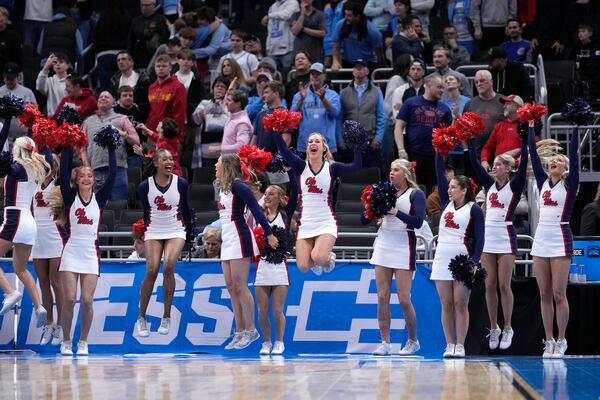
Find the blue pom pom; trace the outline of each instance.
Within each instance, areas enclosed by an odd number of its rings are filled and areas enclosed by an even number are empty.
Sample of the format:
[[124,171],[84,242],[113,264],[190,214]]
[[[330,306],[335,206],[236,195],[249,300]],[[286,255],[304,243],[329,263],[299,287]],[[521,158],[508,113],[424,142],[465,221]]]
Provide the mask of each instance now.
[[24,99],[11,95],[6,96],[0,97],[0,118],[5,118],[17,117],[24,113]]
[[[519,135],[523,138],[527,139],[528,137],[528,128],[529,130],[528,122],[519,122],[518,125],[518,129]],[[540,136],[542,131],[543,125],[542,121],[540,120],[536,120],[534,126],[534,132],[536,136]]]
[[107,125],[102,128],[95,134],[93,139],[96,144],[101,147],[115,150],[122,142],[121,136],[118,130],[112,125]]
[[278,152],[273,155],[273,156],[267,168],[267,171],[271,173],[277,173],[284,172],[288,166],[287,164],[279,152]]
[[65,104],[59,113],[56,119],[60,123],[65,122],[69,123],[73,125],[80,125],[82,122],[82,118],[78,111],[73,107],[67,104]]
[[375,216],[379,218],[384,216],[395,206],[397,198],[397,188],[389,181],[387,182],[382,182],[376,185],[373,185],[370,196],[370,212]]
[[359,122],[351,120],[344,121],[342,131],[344,142],[347,146],[353,149],[356,148],[363,150],[367,148],[369,144],[368,136],[366,131]]
[[468,289],[472,289],[482,285],[485,280],[487,273],[483,267],[479,264],[475,262],[465,254],[454,257],[449,264],[449,270],[451,271],[453,279],[463,283]]
[[11,166],[14,162],[13,157],[11,152],[3,151],[0,154],[0,177],[3,178],[7,176],[11,169]]
[[593,110],[587,102],[581,98],[577,98],[572,101],[565,104],[561,113],[564,118],[569,122],[574,125],[582,126],[589,125],[593,122],[594,116]]
[[278,239],[278,246],[274,249],[267,245],[266,247],[265,260],[270,263],[275,264],[279,264],[283,262],[287,257],[291,255],[292,243],[293,243],[291,233],[284,228],[275,225],[271,228],[274,236]]

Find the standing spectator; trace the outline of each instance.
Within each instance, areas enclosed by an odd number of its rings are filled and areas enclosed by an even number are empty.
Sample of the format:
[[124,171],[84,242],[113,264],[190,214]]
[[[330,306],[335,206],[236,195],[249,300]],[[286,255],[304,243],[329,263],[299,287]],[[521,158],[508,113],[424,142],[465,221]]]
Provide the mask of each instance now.
[[67,55],[70,61],[74,59],[79,66],[79,72],[82,72],[83,68],[81,56],[84,48],[82,36],[77,27],[70,16],[70,11],[68,7],[59,6],[52,18],[52,21],[48,23],[42,31],[40,37],[37,47],[37,54],[41,56],[42,66],[50,54],[63,53]]
[[333,40],[333,56],[332,69],[337,70],[348,67],[353,65],[354,61],[359,59],[364,60],[368,63],[370,69],[375,69],[378,64],[383,64],[382,44],[382,35],[372,22],[369,22],[363,13],[361,4],[355,0],[351,0],[344,5],[344,19],[338,22],[334,29]]
[[293,23],[291,27],[291,31],[295,36],[293,50],[294,54],[301,50],[306,52],[310,55],[313,62],[322,62],[324,57],[323,46],[323,41],[326,31],[326,19],[324,13],[313,6],[313,0],[300,0],[300,12],[295,13],[292,17]]
[[369,140],[369,148],[363,151],[363,166],[368,167],[377,167],[381,170],[383,169],[382,160],[382,150],[381,146],[384,140],[386,121],[385,107],[383,96],[379,87],[375,85],[368,79],[369,73],[369,67],[367,61],[358,59],[354,62],[352,72],[354,79],[347,87],[342,90],[340,94],[341,106],[341,120],[353,120],[358,122],[363,126],[367,133]]
[[175,74],[180,83],[182,83],[186,90],[187,94],[186,98],[187,110],[186,122],[191,122],[191,114],[196,107],[205,96],[204,89],[204,84],[199,76],[193,68],[195,64],[195,56],[190,49],[184,48],[177,54],[178,64],[178,69]]
[[[394,63],[394,67],[392,71],[392,75],[387,83],[384,99],[387,117],[390,118],[392,115],[392,100],[393,94],[398,87],[402,86],[408,82],[408,77],[411,66],[413,62],[412,56],[408,54],[403,54],[396,59]],[[395,126],[395,114],[391,124]]]
[[333,50],[333,35],[336,24],[344,18],[344,13],[343,8],[347,0],[334,0],[325,4],[324,11],[326,19],[326,33],[323,40],[324,54],[324,63],[327,67],[331,66]]
[[212,153],[224,154],[237,153],[242,146],[248,144],[253,133],[253,127],[247,113],[244,109],[247,104],[247,97],[246,93],[239,90],[230,90],[225,97],[225,105],[229,114],[229,118],[224,127],[222,141],[220,145],[209,146],[209,151]]
[[398,112],[405,101],[412,97],[423,95],[425,91],[423,79],[426,73],[426,66],[424,62],[418,58],[412,61],[409,71],[408,82],[395,89],[392,95],[392,113],[394,125],[395,126]]
[[435,152],[432,143],[432,130],[439,127],[443,124],[449,126],[452,122],[451,110],[440,101],[444,91],[444,83],[441,77],[434,75],[429,75],[425,81],[425,92],[422,96],[418,96],[407,99],[403,104],[398,114],[394,135],[399,157],[405,159],[416,162],[415,170],[419,184],[425,185],[427,194],[432,192],[433,187],[436,183]]
[[234,88],[246,91],[247,93],[250,89],[246,83],[243,71],[239,65],[235,60],[230,58],[231,59],[225,59],[222,64],[221,69],[219,72],[221,76],[231,81]]
[[148,96],[148,91],[150,84],[150,78],[145,68],[134,69],[134,61],[130,54],[126,51],[117,52],[116,61],[118,70],[110,79],[109,90],[113,96],[118,96],[118,89],[124,86],[128,86],[134,89],[134,101],[142,112],[147,114],[149,109]]
[[145,68],[160,45],[166,42],[169,37],[169,31],[167,26],[166,19],[163,15],[156,12],[156,0],[140,0],[140,7],[141,15],[136,16],[131,22],[127,42],[127,50],[135,62],[135,68]]
[[600,76],[597,71],[600,71],[600,43],[593,35],[594,31],[592,26],[584,23],[581,23],[578,29],[578,39],[573,47],[572,53],[572,57],[578,64],[579,79],[589,85],[589,92],[588,97],[597,98],[596,96],[600,96]]
[[392,42],[392,56],[394,59],[403,54],[409,53],[415,58],[423,59],[427,61],[431,61],[431,42],[428,35],[422,31],[422,25],[418,17],[413,15],[409,15],[402,20],[400,32],[393,37]]
[[267,15],[262,20],[262,24],[267,26],[268,32],[266,44],[267,54],[274,59],[278,68],[285,74],[292,64],[292,55],[294,36],[291,29],[292,16],[300,10],[297,0],[276,0],[270,7]]
[[481,50],[487,51],[489,48],[500,45],[504,41],[505,35],[505,27],[509,19],[517,17],[517,0],[472,0],[471,7],[472,22],[474,27],[474,38],[480,41],[479,45]]
[[334,91],[328,88],[325,84],[326,77],[324,64],[320,63],[313,63],[310,68],[310,83],[307,85],[301,83],[299,92],[294,95],[292,105],[292,110],[302,112],[302,119],[298,128],[297,150],[300,152],[306,152],[306,146],[309,136],[314,132],[319,132],[324,136],[332,153],[337,152],[337,143],[339,139],[337,136],[336,123],[337,118],[340,112],[340,96]]
[[186,115],[186,91],[184,86],[178,81],[177,77],[170,75],[171,68],[169,59],[167,55],[162,55],[156,58],[155,67],[155,72],[158,79],[150,85],[148,92],[148,98],[150,106],[149,114],[146,123],[149,129],[156,131],[159,122],[166,117],[172,118],[177,122],[180,132],[184,131]]
[[[118,91],[118,98],[117,103],[114,107],[115,113],[121,114],[127,117],[134,128],[145,120],[145,115],[134,102],[134,89],[129,86],[121,86]],[[128,167],[142,167],[142,162],[139,156],[133,151],[133,146],[126,141],[125,144],[127,155],[127,163]]]
[[493,81],[491,73],[487,70],[480,70],[476,72],[474,82],[479,95],[472,98],[467,103],[464,108],[464,112],[474,112],[482,117],[485,123],[485,130],[476,139],[476,144],[479,153],[490,135],[494,126],[504,118],[504,107],[500,100],[502,95],[495,92],[493,88]]
[[467,48],[459,44],[457,40],[458,35],[457,28],[453,25],[449,25],[444,27],[443,34],[443,46],[450,51],[451,56],[452,60],[452,67],[457,68],[458,66],[465,65],[470,63],[470,54]]
[[596,236],[600,235],[600,185],[599,183],[596,195],[594,201],[584,206],[581,216],[580,233],[581,236]]
[[394,13],[394,4],[393,0],[368,0],[365,6],[363,11],[365,16],[369,18],[371,22],[375,25],[377,29],[381,32],[382,36],[386,33],[390,22]]
[[32,54],[39,40],[41,33],[48,23],[52,21],[53,11],[53,2],[46,0],[25,0],[25,6],[23,22],[23,45],[27,47],[28,54]]
[[445,90],[448,96],[442,102],[448,106],[452,110],[453,124],[463,113],[466,103],[471,99],[468,97],[460,94],[460,89],[461,85],[459,80],[453,75],[448,74],[444,80],[445,86]]
[[389,23],[386,31],[384,35],[385,53],[387,59],[393,61],[392,54],[392,45],[393,37],[401,32],[401,21],[409,14],[410,6],[410,0],[394,0],[394,12],[392,17]]
[[[231,33],[229,29],[224,23],[220,23],[214,32],[206,38],[199,35],[192,46],[192,49],[196,57],[200,74],[204,79],[209,75],[205,73],[210,71],[211,79],[217,76],[217,68],[220,58],[232,50],[230,41]],[[213,24],[217,20],[215,10],[209,7],[203,6],[197,12],[197,21],[200,29],[204,28]]]
[[312,57],[305,51],[301,50],[294,55],[294,69],[295,69],[291,75],[292,77],[286,86],[286,100],[287,104],[292,104],[292,100],[298,91],[301,84],[308,84],[310,80],[310,68],[312,64]]
[[84,119],[95,113],[97,109],[97,101],[91,89],[82,87],[84,81],[78,76],[73,74],[68,76],[66,79],[65,86],[66,97],[62,98],[54,112],[54,118],[57,118],[64,105],[68,105],[76,109],[80,114],[82,119]]
[[[36,80],[36,90],[47,98],[46,107],[46,115],[53,115],[59,103],[66,95],[66,79],[68,75],[69,61],[67,56],[63,53],[58,53],[50,56],[46,61]],[[53,76],[49,76],[50,68],[52,68],[54,72]]]
[[434,6],[435,2],[434,0],[411,0],[411,13],[420,19],[424,32],[429,32],[429,16],[430,12]]
[[[21,71],[18,65],[14,63],[5,63],[3,71],[3,77],[4,85],[0,87],[0,97],[7,96],[14,96],[23,100],[27,103],[37,104],[35,96],[31,90],[18,83],[18,76]],[[7,145],[11,147],[15,139],[22,136],[26,136],[28,132],[28,128],[23,125],[15,118],[9,129]]]
[[263,53],[262,44],[259,38],[255,35],[250,34],[246,37],[246,41],[244,45],[244,50],[256,56],[259,62],[259,63],[263,61],[265,57]]
[[9,13],[7,9],[3,7],[0,7],[0,70],[3,70],[5,64],[10,62],[15,63],[20,67],[23,68],[23,58],[22,43],[18,33],[8,27],[9,17]]
[[249,84],[254,84],[257,73],[257,70],[259,62],[257,56],[244,50],[244,43],[246,39],[246,33],[239,30],[234,30],[231,34],[230,39],[232,52],[228,53],[221,57],[217,68],[220,72],[223,63],[225,59],[234,59],[240,67],[244,74],[245,81]]
[[535,18],[532,30],[531,48],[533,52],[532,59],[537,60],[537,55],[542,54],[544,61],[561,60],[564,58],[564,52],[566,45],[570,40],[567,31],[565,16],[568,12],[567,0],[546,0],[536,2]]
[[465,47],[469,52],[472,57],[476,50],[476,43],[473,36],[474,32],[473,24],[471,16],[471,0],[452,0],[448,2],[448,18],[450,23],[456,27],[457,33],[457,43],[460,45]]
[[512,94],[518,95],[527,100],[532,97],[532,90],[529,75],[527,70],[521,63],[508,60],[507,53],[500,47],[495,47],[489,50],[489,67],[492,74],[494,85],[494,90],[499,93],[507,95]]
[[191,48],[198,35],[196,30],[190,26],[186,26],[178,30],[178,37],[180,41],[182,48]]
[[[442,81],[446,76],[451,75],[455,76],[460,83],[461,90],[461,94],[472,98],[472,92],[470,84],[465,75],[450,68],[450,65],[452,61],[452,56],[451,51],[444,47],[437,47],[433,53],[433,63],[436,70],[433,74],[441,77]],[[448,96],[447,95],[446,91],[444,97]]]
[[517,62],[532,62],[532,53],[530,41],[523,39],[521,25],[517,19],[512,18],[507,21],[507,24],[505,30],[506,37],[510,40],[502,43],[500,46],[507,54],[509,60]]
[[110,193],[109,199],[114,200],[128,200],[128,194],[127,155],[125,143],[132,145],[139,145],[140,141],[137,132],[127,117],[117,113],[113,109],[113,105],[114,99],[108,91],[103,91],[98,98],[98,108],[95,114],[86,118],[82,126],[83,130],[88,134],[88,143],[87,152],[89,159],[90,165],[94,172],[94,177],[96,188],[102,188],[107,181],[109,176],[109,156],[105,149],[96,144],[93,139],[95,134],[104,127],[109,124],[118,129],[123,139],[123,143],[115,150],[117,166],[116,175],[114,179],[114,184]]

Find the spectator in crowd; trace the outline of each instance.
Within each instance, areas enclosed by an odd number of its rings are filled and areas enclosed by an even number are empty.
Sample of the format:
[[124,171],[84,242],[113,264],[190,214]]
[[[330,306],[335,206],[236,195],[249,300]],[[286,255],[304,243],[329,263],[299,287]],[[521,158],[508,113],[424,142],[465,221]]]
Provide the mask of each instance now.
[[600,74],[597,72],[600,71],[600,43],[593,35],[594,31],[592,26],[588,24],[583,23],[578,26],[578,39],[573,47],[572,53],[572,57],[578,64],[579,79],[588,85],[589,96],[594,97],[600,97]]
[[[145,225],[142,218],[132,225],[132,234],[134,241],[133,247],[134,251],[128,256],[128,260],[145,260],[145,237],[144,233],[145,229]],[[140,226],[141,229],[136,229],[136,226]]]
[[187,105],[186,108],[187,112],[186,121],[191,121],[191,114],[195,108],[205,96],[204,89],[204,84],[199,76],[193,68],[195,65],[195,55],[190,49],[184,48],[177,54],[178,64],[178,69],[175,74],[176,77],[186,90],[187,94],[186,101]]
[[[68,75],[69,63],[68,57],[62,53],[57,53],[49,56],[37,77],[36,82],[36,90],[47,98],[46,105],[46,115],[53,115],[61,99],[66,96],[66,92],[65,87],[66,83],[66,79]],[[51,67],[54,73],[52,76],[49,76]]]
[[237,62],[233,59],[225,59],[222,64],[220,72],[220,76],[224,77],[232,82],[234,88],[249,92],[250,89],[246,83],[243,71]]
[[[446,76],[451,75],[455,76],[460,83],[461,94],[472,98],[472,92],[470,84],[465,75],[450,68],[450,65],[452,61],[452,56],[451,51],[444,47],[437,47],[433,53],[433,64],[436,70],[433,74],[439,76],[444,80]],[[445,90],[444,97],[447,97],[447,93]]]
[[388,59],[393,61],[392,56],[392,43],[394,35],[401,33],[401,21],[409,14],[410,6],[410,0],[394,0],[394,9],[393,15],[389,23],[384,36],[385,54]]
[[146,68],[149,64],[154,54],[160,45],[166,42],[169,37],[169,31],[167,25],[166,19],[163,15],[156,12],[156,0],[140,0],[140,7],[141,15],[136,16],[131,20],[127,43],[127,50],[135,62],[135,68]]
[[434,6],[435,2],[434,0],[411,0],[411,12],[414,16],[418,17],[422,24],[422,31],[428,33],[430,31],[429,26],[429,19],[430,13]]
[[[504,105],[500,100],[502,95],[495,92],[493,88],[493,81],[491,73],[487,70],[480,70],[475,73],[474,83],[479,95],[472,98],[467,103],[464,108],[464,112],[474,112],[482,117],[485,124],[485,130],[476,139],[476,144],[479,153],[490,135],[494,126],[504,118]],[[472,174],[466,174],[469,176],[475,176]],[[467,168],[470,165],[467,162]]]
[[394,35],[392,42],[392,56],[394,59],[403,54],[409,54],[416,58],[425,59],[429,59],[431,42],[429,42],[429,38],[422,33],[422,26],[420,21],[415,15],[409,15],[402,20],[401,25],[400,32]]
[[293,23],[291,27],[291,31],[295,36],[294,40],[293,53],[296,54],[300,51],[304,51],[310,54],[313,62],[322,62],[324,57],[323,46],[323,41],[326,31],[326,19],[324,13],[313,6],[313,0],[300,0],[300,11],[296,13],[292,16]]
[[338,141],[336,125],[337,118],[340,113],[340,96],[334,91],[330,89],[325,85],[326,77],[325,68],[322,63],[313,63],[310,68],[310,84],[306,84],[300,83],[299,91],[294,95],[292,105],[292,110],[302,112],[302,119],[298,128],[297,150],[300,152],[306,152],[306,147],[309,136],[315,132],[321,133],[325,138],[331,152],[336,154]]
[[508,154],[518,161],[520,154],[521,138],[518,129],[518,120],[517,109],[525,104],[520,96],[516,95],[501,97],[500,100],[504,105],[504,113],[505,119],[496,123],[490,136],[487,140],[481,151],[481,165],[488,171],[492,170],[489,161],[502,154]]
[[190,26],[184,26],[183,28],[179,29],[178,33],[178,37],[182,48],[187,48],[191,49],[193,44],[197,38],[198,34],[196,30]]
[[54,115],[55,119],[58,116],[64,105],[68,105],[76,109],[80,114],[82,119],[84,119],[95,113],[97,109],[97,101],[91,89],[82,87],[84,82],[79,76],[73,74],[66,77],[65,88],[66,96],[61,99],[55,110]]
[[209,146],[209,151],[212,153],[224,154],[237,153],[242,146],[248,144],[253,134],[253,127],[251,122],[245,109],[247,105],[247,94],[239,90],[231,90],[226,94],[224,103],[229,114],[229,118],[224,126],[223,133],[223,137],[220,145],[215,145]]
[[17,32],[9,28],[8,24],[9,20],[9,11],[4,7],[0,7],[0,70],[3,70],[5,64],[11,62],[16,64],[23,69],[23,53],[21,40]]
[[246,33],[239,30],[232,31],[230,39],[232,51],[221,57],[218,65],[217,70],[221,71],[221,67],[225,59],[231,59],[235,60],[243,72],[246,83],[251,84],[255,82],[259,62],[255,54],[253,54],[244,50],[244,43],[246,39]]
[[300,50],[294,56],[294,70],[286,86],[286,100],[287,104],[292,104],[292,100],[298,91],[301,84],[307,85],[310,80],[310,68],[312,64],[312,57],[306,51]]
[[24,0],[25,5],[23,21],[23,45],[27,47],[28,54],[32,54],[34,49],[37,45],[41,33],[48,23],[52,21],[53,11],[53,2],[46,0]]
[[510,61],[521,62],[532,62],[532,53],[530,41],[523,39],[522,34],[523,33],[521,25],[517,19],[512,18],[507,21],[505,32],[506,36],[509,40],[502,43],[500,46],[507,54],[507,56]]
[[152,83],[156,78],[154,70],[154,65],[157,57],[161,55],[165,55],[169,57],[171,68],[171,73],[175,73],[178,67],[178,60],[177,56],[180,51],[182,47],[179,37],[170,37],[166,43],[160,45],[155,52],[146,68],[148,74]]
[[257,114],[265,108],[266,106],[262,97],[263,91],[266,86],[269,82],[273,80],[272,76],[269,72],[265,72],[261,71],[258,74],[255,88],[256,92],[254,96],[249,96],[248,100],[248,104],[246,110],[251,121],[253,122]]
[[600,236],[600,184],[598,184],[597,192],[594,201],[584,206],[581,216],[580,233],[578,233],[582,236]]
[[365,16],[369,18],[369,19],[381,33],[383,37],[386,33],[390,22],[394,13],[394,6],[393,1],[389,0],[368,0],[365,5],[363,11]]
[[249,34],[251,35],[247,35],[246,40],[244,47],[245,51],[255,55],[259,62],[260,63],[265,58],[263,53],[262,44],[259,38],[255,35]]
[[466,65],[470,63],[470,54],[466,47],[459,44],[457,40],[458,36],[457,28],[453,25],[449,25],[443,28],[443,39],[442,43],[443,47],[450,51],[452,63],[451,66],[455,68],[462,65]]
[[396,119],[398,112],[405,101],[412,97],[424,95],[425,89],[423,79],[427,71],[425,63],[419,59],[414,59],[411,63],[408,76],[408,81],[393,91],[392,96],[392,113],[395,127],[396,123]]
[[457,35],[457,41],[458,45],[463,46],[468,50],[470,56],[473,56],[476,50],[476,43],[473,36],[474,32],[471,15],[471,0],[456,0],[452,1],[448,1],[448,19],[451,24],[456,27]]
[[496,0],[492,1],[484,0],[472,0],[471,5],[471,19],[474,29],[474,38],[479,41],[479,46],[480,50],[486,51],[492,47],[497,46],[504,41],[505,35],[505,27],[509,19],[517,17],[517,0]]
[[198,126],[196,133],[194,144],[194,150],[192,158],[192,168],[207,167],[214,167],[220,154],[208,151],[212,146],[221,144],[225,124],[229,118],[229,114],[223,103],[230,81],[222,77],[217,77],[212,85],[212,89],[211,98],[200,102],[192,114],[192,119]]
[[449,74],[444,78],[446,97],[442,102],[450,108],[452,112],[453,122],[455,122],[462,114],[466,103],[471,99],[468,97],[460,94],[461,83],[454,75]]
[[386,118],[384,100],[380,89],[369,80],[369,70],[368,61],[359,59],[353,63],[352,73],[354,78],[352,82],[340,92],[341,108],[341,121],[349,119],[359,122],[366,131],[369,139],[369,147],[362,152],[363,166],[368,167],[377,167],[383,171],[382,158],[382,145],[384,138],[386,123]]
[[426,193],[431,193],[433,187],[436,183],[436,179],[434,158],[435,153],[432,143],[432,130],[439,127],[443,124],[449,126],[452,122],[451,110],[441,101],[444,90],[444,83],[441,77],[434,75],[430,75],[425,80],[425,91],[423,95],[410,98],[404,102],[398,114],[394,135],[399,157],[405,159],[416,162],[415,169],[418,183],[426,186]]
[[[126,85],[120,87],[118,90],[118,99],[116,104],[114,107],[114,112],[126,116],[134,127],[146,120],[145,113],[142,112],[134,101],[134,89],[131,87]],[[125,141],[125,146],[127,154],[127,163],[128,167],[142,167],[142,162],[138,155],[133,151],[133,146]],[[140,141],[146,137],[139,137]]]
[[64,6],[59,6],[52,17],[52,21],[48,23],[42,31],[40,37],[37,47],[37,54],[41,56],[41,65],[43,65],[50,54],[63,53],[71,60],[76,60],[80,66],[78,72],[82,72],[83,66],[81,56],[84,48],[82,36],[77,27],[70,16],[69,8]]
[[343,10],[346,0],[334,0],[325,4],[324,8],[324,12],[326,20],[326,33],[323,39],[324,57],[324,63],[327,67],[331,66],[333,50],[333,35],[336,24],[344,18],[344,12]]
[[179,130],[177,122],[173,119],[166,116],[158,125],[156,131],[153,131],[143,124],[138,124],[137,129],[141,131],[143,135],[148,136],[155,144],[156,149],[166,149],[172,154],[173,160],[173,164],[172,173],[178,176],[183,176],[183,172],[179,162],[179,148],[183,138],[182,132]]
[[[0,97],[9,96],[14,96],[23,100],[27,103],[37,104],[35,96],[30,89],[18,83],[18,76],[21,71],[19,66],[15,63],[8,62],[4,65],[3,74],[3,80],[4,84],[0,88]],[[8,136],[4,150],[8,150],[13,144],[15,139],[21,136],[26,136],[28,132],[28,128],[23,125],[16,118],[10,126]]]
[[395,59],[392,75],[387,83],[384,100],[388,121],[391,117],[392,129],[395,124],[395,116],[392,111],[392,99],[394,91],[399,87],[407,83],[409,78],[408,77],[411,65],[412,65],[413,59],[409,54],[404,54]]
[[278,68],[285,74],[292,64],[292,53],[294,46],[294,35],[291,29],[292,18],[295,13],[299,12],[298,0],[276,0],[269,8],[268,14],[262,20],[262,24],[267,27],[268,34],[267,35],[266,46],[267,54],[274,59]]
[[118,96],[118,89],[123,86],[128,86],[134,89],[134,101],[142,112],[147,114],[149,110],[148,91],[150,84],[150,79],[146,69],[142,68],[134,69],[134,61],[130,53],[126,51],[117,52],[116,61],[118,71],[110,78],[109,90],[113,96]]
[[117,65],[116,60],[118,52],[127,48],[127,38],[131,16],[125,11],[122,0],[108,0],[104,9],[95,25],[93,36],[94,49],[96,56],[99,91],[109,90],[111,76],[117,72]]
[[521,63],[508,60],[507,53],[500,47],[493,47],[489,52],[489,68],[492,74],[494,85],[494,89],[497,93],[506,94],[514,94],[518,95],[528,101],[532,96],[532,90],[529,75],[527,70]]
[[567,1],[563,0],[546,0],[536,2],[535,18],[532,29],[532,37],[531,41],[532,55],[532,59],[536,60],[539,53],[543,56],[544,61],[561,60],[564,58],[564,52],[566,45],[570,40],[567,31],[565,15],[567,15]]
[[[426,203],[426,214],[428,218],[432,221],[434,235],[439,231],[437,230],[439,222],[439,215],[441,212],[441,202],[438,190],[438,187],[436,183],[432,192],[427,196]],[[455,175],[455,169],[453,165],[449,162],[445,162],[445,175],[448,182],[453,179]]]
[[171,68],[169,59],[167,55],[162,55],[156,58],[155,67],[155,72],[158,79],[150,85],[148,92],[148,98],[150,106],[149,113],[146,123],[149,129],[155,131],[160,121],[167,117],[173,118],[178,124],[180,132],[184,132],[186,116],[186,88],[178,81],[177,77],[170,75]]
[[193,255],[193,257],[198,258],[220,258],[221,245],[222,241],[221,234],[221,229],[212,228],[207,230],[201,236],[202,245]]
[[113,109],[114,97],[107,91],[103,91],[98,98],[98,107],[95,113],[85,119],[82,128],[88,135],[88,141],[87,154],[90,165],[94,172],[94,177],[96,188],[102,188],[109,177],[109,156],[106,150],[95,143],[93,139],[95,134],[109,124],[118,129],[123,141],[123,143],[117,147],[116,152],[117,170],[109,200],[128,200],[128,194],[127,153],[125,143],[132,145],[139,145],[140,141],[137,132],[127,117],[121,114],[116,113]]
[[[273,136],[273,132],[266,132],[263,123],[264,117],[274,112],[275,110],[284,108],[282,104],[282,100],[285,96],[285,88],[281,82],[273,80],[269,82],[263,90],[263,101],[267,104],[267,109],[260,111],[253,122],[254,130],[254,134],[251,140],[251,144],[274,154],[278,152]],[[289,180],[287,172],[273,173],[268,172],[268,175],[270,183],[285,186]],[[292,138],[290,133],[281,133],[285,143],[289,146]]]
[[333,55],[332,70],[338,70],[344,67],[352,66],[354,61],[360,59],[365,60],[369,65],[369,69],[374,70],[378,64],[383,65],[382,42],[382,38],[381,34],[374,24],[368,21],[363,13],[361,4],[355,0],[351,0],[344,4],[344,19],[338,22],[334,29],[333,38]]

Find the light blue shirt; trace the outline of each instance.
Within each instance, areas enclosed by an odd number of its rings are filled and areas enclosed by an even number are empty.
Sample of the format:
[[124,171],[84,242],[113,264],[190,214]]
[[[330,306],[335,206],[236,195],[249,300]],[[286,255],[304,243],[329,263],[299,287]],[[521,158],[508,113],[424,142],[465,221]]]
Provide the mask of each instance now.
[[227,26],[222,22],[217,29],[213,33],[209,44],[205,47],[199,48],[206,37],[201,38],[200,31],[204,36],[207,32],[202,28],[198,30],[199,34],[191,48],[197,59],[207,58],[212,56],[219,57],[231,51],[230,36],[231,32]]
[[382,47],[383,41],[381,33],[371,22],[367,22],[367,35],[359,41],[355,26],[353,27],[351,32],[347,38],[341,39],[341,32],[346,19],[343,19],[336,24],[332,40],[335,43],[340,43],[343,60],[350,63],[358,59],[363,59],[367,61],[376,63],[378,61],[375,49]]
[[340,98],[338,93],[330,89],[326,89],[325,96],[332,105],[328,108],[325,107],[320,97],[312,91],[312,87],[308,87],[307,94],[300,108],[297,106],[300,99],[300,92],[296,93],[293,98],[292,107],[292,111],[298,111],[302,113],[302,119],[299,125],[297,147],[298,151],[305,152],[307,141],[310,135],[315,132],[321,133],[325,138],[331,151],[336,153],[337,149],[337,144],[341,138],[336,129],[336,119],[340,113],[341,107]]

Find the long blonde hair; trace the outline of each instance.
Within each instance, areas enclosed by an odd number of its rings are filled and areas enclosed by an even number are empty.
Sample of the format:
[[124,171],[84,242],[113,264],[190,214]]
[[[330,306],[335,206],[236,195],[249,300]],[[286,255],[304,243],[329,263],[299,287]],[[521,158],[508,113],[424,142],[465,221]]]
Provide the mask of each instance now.
[[14,161],[24,166],[27,170],[31,170],[34,175],[32,178],[39,183],[43,181],[51,169],[50,165],[46,161],[43,155],[36,153],[35,148],[36,150],[35,142],[30,138],[26,136],[22,136],[15,140],[12,151]]
[[317,132],[314,132],[309,135],[307,142],[309,141],[312,136],[318,136],[321,140],[325,148],[323,152],[323,161],[328,161],[329,163],[333,163],[334,159],[329,147],[328,144],[327,140],[321,133]]
[[396,166],[402,170],[405,176],[408,186],[414,189],[418,189],[419,187],[416,181],[416,177],[413,166],[408,160],[401,159],[397,159],[391,162],[391,166]]
[[241,161],[238,155],[234,154],[224,154],[220,156],[223,171],[220,181],[220,187],[223,192],[229,193],[233,184],[236,180],[244,181],[251,186],[257,187],[257,179],[255,174],[248,168],[250,175],[249,180],[246,180],[246,176],[242,170]]

